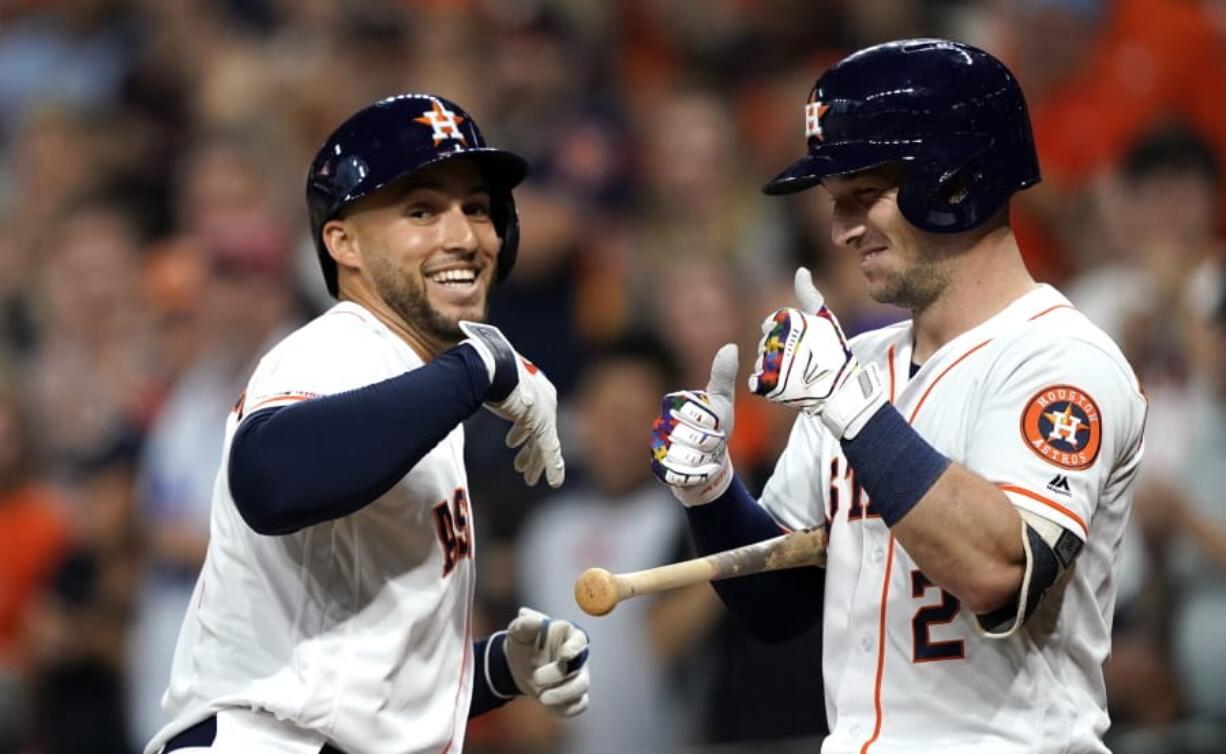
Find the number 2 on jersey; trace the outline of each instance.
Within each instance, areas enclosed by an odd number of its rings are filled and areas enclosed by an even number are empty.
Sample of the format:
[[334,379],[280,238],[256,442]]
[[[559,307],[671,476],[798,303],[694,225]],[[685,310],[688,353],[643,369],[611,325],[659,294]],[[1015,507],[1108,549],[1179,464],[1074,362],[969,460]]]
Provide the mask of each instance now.
[[[911,571],[912,597],[917,600],[922,599],[929,589],[936,589],[940,596],[940,603],[919,606],[911,620],[913,640],[913,663],[958,659],[966,657],[964,643],[961,639],[933,641],[930,634],[932,626],[952,623],[960,610],[960,602],[955,596],[933,584],[919,569]],[[829,521],[837,517],[842,499],[848,500],[847,516],[848,524],[861,523],[867,519],[881,517],[874,508],[871,500],[856,481],[854,470],[838,456],[831,460],[829,498],[830,502]]]
[[912,619],[913,647],[913,663],[965,658],[964,643],[961,639],[953,640],[933,641],[930,636],[930,626],[952,623],[960,608],[960,602],[955,596],[933,584],[919,569],[911,571],[912,597],[918,599],[922,597],[928,589],[937,589],[941,597],[941,603],[919,607]]
[[443,551],[443,575],[447,577],[461,558],[469,557],[471,553],[471,540],[469,526],[469,513],[466,492],[463,488],[456,488],[450,507],[447,500],[441,501],[433,507],[437,534]]

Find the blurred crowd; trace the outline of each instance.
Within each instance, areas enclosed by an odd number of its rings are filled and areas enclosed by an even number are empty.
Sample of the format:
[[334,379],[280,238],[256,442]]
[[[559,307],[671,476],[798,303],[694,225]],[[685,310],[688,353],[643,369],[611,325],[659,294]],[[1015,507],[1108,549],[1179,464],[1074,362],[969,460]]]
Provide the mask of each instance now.
[[[1059,288],[1124,347],[1150,400],[1146,459],[1122,561],[1114,653],[1107,672],[1117,752],[1226,751],[1226,197],[1222,172],[1226,141],[1226,1],[1202,0],[363,0],[0,0],[0,754],[124,754],[137,751],[162,722],[159,705],[180,620],[207,547],[209,500],[226,417],[262,350],[329,305],[306,230],[305,167],[324,136],[358,106],[402,90],[436,91],[470,110],[492,143],[525,154],[534,170],[517,194],[523,234],[518,266],[494,296],[490,319],[558,385],[569,480],[559,492],[524,487],[511,467],[499,421],[483,413],[468,422],[469,470],[479,543],[479,634],[503,624],[521,603],[580,622],[592,636],[592,709],[575,723],[560,723],[518,703],[473,722],[467,749],[478,754],[814,751],[825,728],[818,630],[773,648],[752,643],[705,586],[626,603],[605,619],[582,617],[570,597],[573,577],[589,565],[631,571],[688,556],[682,511],[648,470],[648,429],[663,391],[704,385],[714,350],[731,340],[751,354],[761,315],[790,301],[791,271],[807,264],[849,331],[859,332],[905,316],[866,298],[854,261],[832,252],[819,192],[767,200],[757,189],[802,150],[802,105],[818,72],[854,48],[899,37],[948,36],[983,47],[1009,62],[1028,95],[1045,181],[1015,199],[1013,217],[1031,271]],[[755,492],[767,478],[793,415],[743,395],[737,405],[734,462]]]

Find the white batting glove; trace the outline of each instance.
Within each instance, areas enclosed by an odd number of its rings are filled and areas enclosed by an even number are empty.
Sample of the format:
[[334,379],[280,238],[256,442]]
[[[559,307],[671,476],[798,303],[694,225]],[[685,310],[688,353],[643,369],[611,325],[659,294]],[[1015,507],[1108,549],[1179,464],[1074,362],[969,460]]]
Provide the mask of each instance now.
[[652,425],[652,470],[659,479],[669,486],[675,496],[687,507],[708,503],[722,495],[732,482],[733,470],[727,447],[733,428],[734,385],[738,366],[738,347],[727,343],[717,353],[713,361],[710,379],[706,390],[672,392],[664,396],[661,414]]
[[529,608],[521,607],[517,616],[507,627],[504,651],[508,667],[521,693],[536,699],[552,714],[563,717],[577,716],[588,707],[590,678],[586,663],[588,655],[588,638],[585,632],[568,621],[556,620]]
[[796,271],[794,286],[800,308],[778,309],[764,320],[754,371],[749,379],[750,391],[772,401],[797,408],[810,415],[817,415],[837,438],[852,439],[887,398],[876,366],[862,367],[851,350],[836,317],[824,303],[824,297],[814,286],[809,271],[802,267]]
[[558,488],[565,478],[565,467],[557,432],[557,390],[540,369],[516,352],[499,329],[491,325],[461,320],[459,327],[468,337],[462,343],[471,345],[481,357],[489,372],[491,387],[485,407],[496,415],[511,422],[512,426],[506,437],[507,447],[522,447],[514,459],[514,468],[523,475],[528,486],[536,486],[543,472],[550,487]]

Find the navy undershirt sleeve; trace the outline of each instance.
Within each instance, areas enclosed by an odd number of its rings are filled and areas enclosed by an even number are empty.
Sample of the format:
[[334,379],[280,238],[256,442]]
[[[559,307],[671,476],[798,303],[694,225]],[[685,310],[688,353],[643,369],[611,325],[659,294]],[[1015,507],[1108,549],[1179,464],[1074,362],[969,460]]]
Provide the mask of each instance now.
[[[755,638],[766,643],[777,643],[798,635],[810,627],[820,616],[823,598],[825,570],[815,567],[805,567],[715,581],[713,586],[723,601]],[[768,512],[755,502],[738,477],[734,478],[727,491],[713,502],[686,508],[695,548],[701,556],[776,537],[784,533]]]
[[352,513],[383,495],[460,423],[479,409],[490,388],[488,370],[473,347],[461,344],[425,365],[396,377],[358,389],[256,412],[245,418],[233,438],[228,464],[230,489],[240,514],[251,528],[263,535],[281,535]]

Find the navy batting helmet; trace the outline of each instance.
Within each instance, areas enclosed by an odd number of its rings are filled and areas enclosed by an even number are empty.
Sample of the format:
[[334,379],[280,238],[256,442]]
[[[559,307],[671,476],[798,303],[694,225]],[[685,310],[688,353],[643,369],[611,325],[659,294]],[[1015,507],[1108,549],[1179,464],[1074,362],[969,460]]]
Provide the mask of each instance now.
[[881,44],[856,52],[832,66],[817,81],[804,108],[807,152],[762,189],[768,194],[786,194],[811,187],[829,176],[845,175],[898,161],[905,166],[898,196],[899,209],[910,223],[929,232],[958,232],[976,227],[997,212],[1012,194],[1041,180],[1026,104],[1017,81],[1000,61],[975,47],[938,39],[915,39]]
[[322,239],[322,227],[349,204],[405,176],[442,161],[463,158],[475,161],[491,193],[491,216],[502,243],[498,259],[497,279],[505,278],[515,262],[518,243],[518,220],[511,190],[525,178],[529,164],[515,153],[488,147],[475,121],[457,105],[436,95],[412,93],[393,96],[363,108],[340,125],[319,148],[308,173],[306,191],[312,234],[329,292],[335,297],[338,293],[337,267]]

